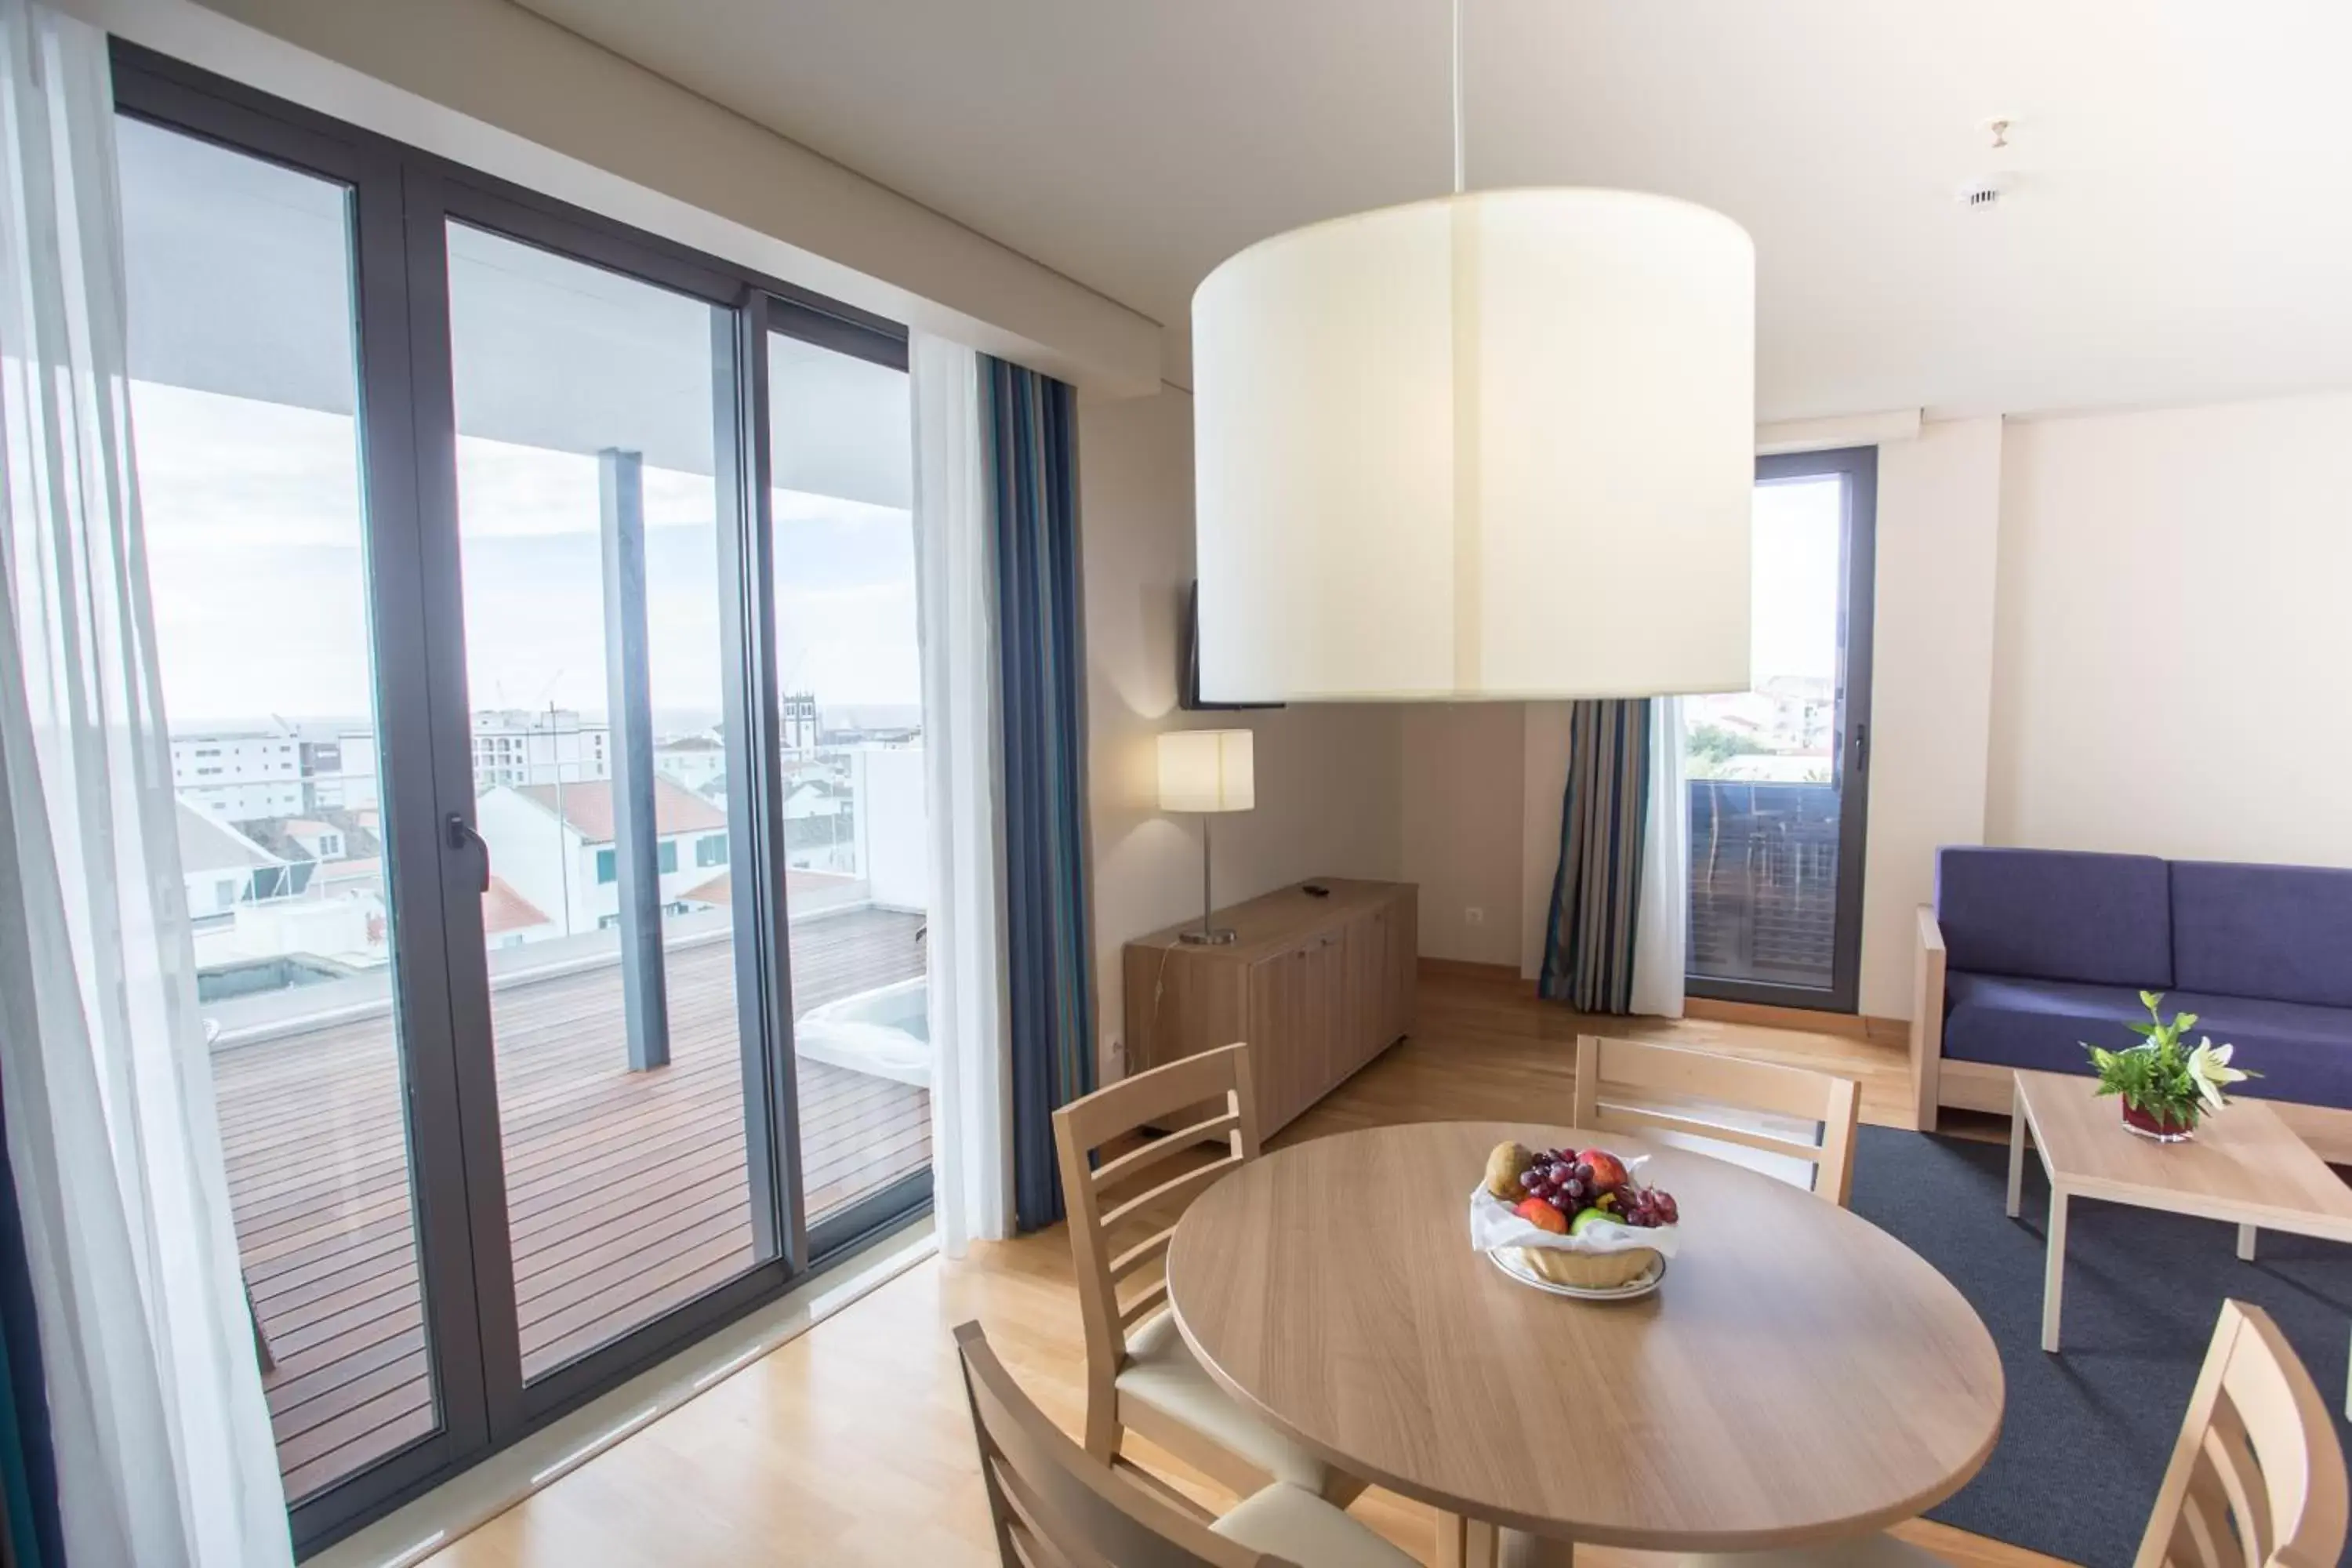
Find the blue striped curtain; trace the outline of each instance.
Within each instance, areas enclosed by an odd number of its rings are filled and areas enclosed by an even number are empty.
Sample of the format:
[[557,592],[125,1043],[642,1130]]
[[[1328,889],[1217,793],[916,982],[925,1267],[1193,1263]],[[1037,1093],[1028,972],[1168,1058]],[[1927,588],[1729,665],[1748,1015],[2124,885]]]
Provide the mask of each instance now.
[[1063,1215],[1051,1113],[1096,1085],[1087,895],[1085,679],[1076,484],[1075,393],[1066,383],[982,355],[983,400],[997,567],[1000,695],[1003,739],[1007,998],[1012,1063],[1014,1214],[1024,1232],[1054,1223]]
[[12,1168],[0,1158],[0,1560],[10,1568],[62,1568],[66,1562],[37,1314]]
[[1570,757],[1562,810],[1560,856],[1551,896],[1539,985],[1540,995],[1588,1013],[1622,1014],[1631,1012],[1636,926],[1644,842],[1650,757],[1650,701],[1638,700],[1579,700],[1572,705]]

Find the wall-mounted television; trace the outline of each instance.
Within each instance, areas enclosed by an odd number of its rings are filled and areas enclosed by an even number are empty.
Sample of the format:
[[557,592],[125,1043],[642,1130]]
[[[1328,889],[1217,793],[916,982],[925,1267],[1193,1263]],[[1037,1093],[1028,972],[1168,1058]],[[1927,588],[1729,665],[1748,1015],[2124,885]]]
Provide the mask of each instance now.
[[1204,700],[1201,695],[1199,645],[1199,589],[1197,581],[1188,586],[1181,629],[1181,667],[1179,707],[1186,711],[1232,711],[1281,709],[1286,705],[1278,702],[1223,702]]

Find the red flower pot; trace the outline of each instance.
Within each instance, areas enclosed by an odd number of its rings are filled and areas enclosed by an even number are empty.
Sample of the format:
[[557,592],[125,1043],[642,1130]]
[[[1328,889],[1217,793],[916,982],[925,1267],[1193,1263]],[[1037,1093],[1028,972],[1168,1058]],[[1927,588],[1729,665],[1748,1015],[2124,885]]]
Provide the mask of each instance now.
[[2129,1129],[2159,1142],[2179,1142],[2193,1139],[2195,1131],[2195,1122],[2159,1119],[2136,1108],[2127,1101],[2119,1101],[2124,1121]]

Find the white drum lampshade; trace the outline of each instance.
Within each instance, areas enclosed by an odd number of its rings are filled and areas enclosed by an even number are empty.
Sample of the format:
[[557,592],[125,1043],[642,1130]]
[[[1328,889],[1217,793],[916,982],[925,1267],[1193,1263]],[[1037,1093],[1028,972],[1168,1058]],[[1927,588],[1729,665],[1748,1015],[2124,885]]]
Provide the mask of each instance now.
[[1254,733],[1247,730],[1194,730],[1165,732],[1157,737],[1160,808],[1168,812],[1216,813],[1254,809]]
[[1482,191],[1364,213],[1277,236],[1228,259],[1200,286],[1193,303],[1201,696],[1215,702],[1639,697],[1748,688],[1749,559],[1754,453],[1754,249],[1744,229],[1717,213],[1668,197],[1593,188]]

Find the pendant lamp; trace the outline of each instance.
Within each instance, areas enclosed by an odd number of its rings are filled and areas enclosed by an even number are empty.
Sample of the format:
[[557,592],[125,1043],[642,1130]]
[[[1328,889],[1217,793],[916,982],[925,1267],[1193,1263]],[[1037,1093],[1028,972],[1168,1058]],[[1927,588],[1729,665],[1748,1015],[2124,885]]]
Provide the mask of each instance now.
[[1454,195],[1320,222],[1255,244],[1212,271],[1192,300],[1200,679],[1202,698],[1230,702],[1632,697],[1748,689],[1751,512],[1754,469],[1754,255],[1747,232],[1715,211],[1662,195],[1584,187],[1465,191],[1463,163],[1461,0],[1454,10]]

